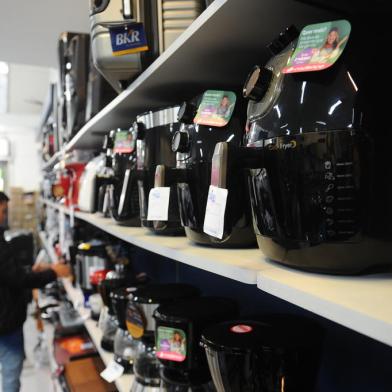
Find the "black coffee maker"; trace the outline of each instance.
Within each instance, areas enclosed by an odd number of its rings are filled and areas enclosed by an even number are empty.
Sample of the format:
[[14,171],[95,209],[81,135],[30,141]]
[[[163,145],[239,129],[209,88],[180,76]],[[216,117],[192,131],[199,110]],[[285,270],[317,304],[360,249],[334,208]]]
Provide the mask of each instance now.
[[109,206],[112,216],[118,223],[129,226],[140,227],[140,219],[139,198],[137,185],[136,148],[136,131],[132,128],[128,130],[117,130],[108,136],[113,139],[113,145],[111,163],[113,174],[112,183],[110,186]]
[[217,142],[225,141],[236,146],[242,146],[245,133],[245,121],[246,109],[245,102],[230,91],[208,90],[202,95],[189,102],[185,102],[180,108],[178,117],[182,127],[173,135],[172,148],[176,153],[176,170],[171,171],[173,179],[177,184],[178,198],[182,225],[184,226],[187,237],[196,243],[212,245],[216,247],[238,247],[254,245],[256,241],[253,229],[247,183],[248,177],[238,171],[227,177],[223,183],[216,183],[212,180],[213,185],[228,188],[228,196],[223,237],[219,239],[204,233],[203,228],[206,207],[213,170],[211,166],[215,146]]
[[157,392],[160,390],[160,364],[156,357],[155,336],[155,321],[153,317],[154,311],[162,304],[167,304],[179,299],[192,298],[199,296],[201,292],[195,287],[190,285],[173,283],[167,284],[152,284],[142,288],[138,288],[133,294],[128,303],[126,315],[126,324],[129,332],[133,338],[141,340],[141,348],[134,363],[134,369],[135,379],[132,386],[131,392],[140,392],[144,391]]
[[213,391],[209,369],[204,351],[199,343],[203,329],[218,322],[238,316],[238,308],[235,302],[227,298],[213,297],[202,297],[178,301],[166,305],[162,305],[155,311],[154,316],[156,323],[156,355],[163,365],[161,369],[162,386],[164,390],[172,392]]
[[140,213],[141,222],[143,227],[149,228],[157,234],[183,235],[184,231],[181,225],[176,188],[174,184],[170,187],[170,198],[168,210],[168,221],[148,221],[148,203],[150,192],[154,187],[163,187],[165,184],[165,178],[171,175],[171,169],[176,168],[176,154],[172,151],[171,142],[173,136],[179,129],[180,125],[177,119],[178,109],[178,105],[153,112],[151,111],[138,116],[134,127],[137,131],[137,165],[139,178],[138,182]]
[[117,330],[114,337],[114,360],[123,367],[125,373],[131,373],[133,369],[133,364],[140,346],[140,342],[131,336],[127,329],[126,320],[126,311],[128,302],[136,288],[121,288],[111,292],[110,297],[110,301],[112,302],[113,308],[117,321]]
[[[244,87],[244,95],[249,99],[248,114],[249,129],[246,149],[228,148],[232,163],[222,167],[221,174],[245,167],[251,169],[250,190],[254,220],[258,243],[266,256],[281,263],[307,270],[334,273],[357,273],[373,267],[391,265],[392,235],[391,179],[392,169],[387,159],[391,136],[385,125],[386,102],[379,98],[379,86],[373,79],[383,67],[380,53],[387,44],[385,35],[382,10],[375,4],[369,16],[366,10],[347,8],[345,17],[351,25],[351,34],[338,60],[326,70],[283,74],[284,70],[296,47],[296,35],[292,29],[282,33],[271,47],[273,56],[267,64],[252,71]],[[386,72],[382,83],[386,85],[390,75]],[[371,51],[364,52],[365,47],[372,47]],[[338,7],[348,4],[343,1]],[[320,0],[317,4],[326,3]]]
[[323,337],[323,333],[319,326],[305,319],[299,317],[282,315],[271,315],[258,318],[258,321],[245,319],[220,323],[209,327],[204,330],[201,341],[206,353],[209,366],[214,384],[217,392],[314,392],[320,361]]

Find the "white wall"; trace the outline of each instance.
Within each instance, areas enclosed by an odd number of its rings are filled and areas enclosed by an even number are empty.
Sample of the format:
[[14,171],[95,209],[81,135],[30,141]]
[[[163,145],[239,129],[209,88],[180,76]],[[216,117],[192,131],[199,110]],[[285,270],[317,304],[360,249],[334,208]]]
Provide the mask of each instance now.
[[11,146],[11,158],[8,164],[8,169],[7,174],[9,187],[21,187],[27,191],[38,190],[41,179],[40,162],[39,152],[41,148],[40,144],[36,139],[36,125],[39,123],[40,115],[26,115],[6,114],[0,116],[0,135],[5,136],[9,139]]

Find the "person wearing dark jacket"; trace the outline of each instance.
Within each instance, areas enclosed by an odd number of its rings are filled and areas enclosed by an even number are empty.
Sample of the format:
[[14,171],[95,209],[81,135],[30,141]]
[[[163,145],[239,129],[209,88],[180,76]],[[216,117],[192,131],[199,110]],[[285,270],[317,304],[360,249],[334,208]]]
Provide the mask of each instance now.
[[[64,277],[69,275],[69,267],[63,264],[58,263],[51,265],[41,264],[36,266],[30,271],[26,270],[14,257],[8,244],[4,239],[4,230],[0,230],[0,361],[2,385],[2,392],[18,392],[20,389],[20,377],[23,366],[24,356],[23,325],[26,319],[27,307],[29,295],[29,291],[34,288],[40,288],[60,277]],[[7,220],[8,203],[9,199],[3,192],[0,192],[0,227],[3,227]]]

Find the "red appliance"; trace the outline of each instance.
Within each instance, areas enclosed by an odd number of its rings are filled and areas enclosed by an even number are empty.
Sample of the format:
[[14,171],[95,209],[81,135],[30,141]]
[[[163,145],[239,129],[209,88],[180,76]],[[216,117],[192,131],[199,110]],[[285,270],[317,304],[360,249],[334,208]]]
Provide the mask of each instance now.
[[65,196],[65,206],[69,207],[74,206],[72,207],[78,208],[79,189],[80,185],[80,179],[85,169],[86,163],[75,162],[71,163],[67,163],[65,166],[65,169],[70,179],[70,186],[68,192]]

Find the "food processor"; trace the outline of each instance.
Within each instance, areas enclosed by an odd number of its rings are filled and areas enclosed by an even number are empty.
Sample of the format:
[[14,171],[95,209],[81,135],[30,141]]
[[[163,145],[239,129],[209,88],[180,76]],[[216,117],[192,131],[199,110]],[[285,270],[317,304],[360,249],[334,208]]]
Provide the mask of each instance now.
[[166,182],[171,175],[172,171],[176,166],[176,155],[171,148],[171,141],[174,135],[179,129],[180,125],[177,119],[179,106],[175,106],[156,111],[151,111],[137,116],[137,121],[134,125],[137,135],[137,153],[138,185],[141,225],[150,229],[157,234],[174,235],[183,235],[184,231],[181,225],[178,204],[177,192],[174,182],[170,187],[170,196],[167,217],[166,221],[161,220],[153,221],[148,220],[149,198],[151,190],[156,187],[164,187]]
[[256,240],[252,225],[249,191],[247,186],[248,178],[242,171],[238,170],[232,173],[223,184],[215,184],[229,189],[224,225],[223,236],[220,240],[203,232],[203,226],[212,173],[211,166],[215,146],[217,142],[225,141],[236,146],[243,146],[246,109],[245,102],[232,91],[214,90],[208,90],[203,94],[188,102],[183,103],[179,111],[178,118],[181,124],[180,129],[173,135],[172,148],[176,153],[176,170],[172,175],[179,173],[174,179],[177,184],[177,189],[181,220],[188,238],[196,243],[211,245],[217,247],[243,247],[255,244]]
[[218,322],[238,317],[238,307],[234,301],[226,298],[214,297],[202,297],[176,301],[169,304],[162,305],[153,313],[156,321],[156,354],[163,366],[161,370],[162,386],[166,391],[189,392],[194,391],[213,391],[209,369],[204,351],[199,343],[203,329]]
[[256,321],[247,319],[224,322],[206,328],[203,333],[201,343],[205,350],[213,381],[217,392],[313,392],[319,366],[323,336],[322,331],[318,325],[300,317],[280,315],[268,315],[270,316],[259,317]]
[[140,350],[134,363],[134,367],[135,379],[132,386],[131,392],[160,391],[160,376],[159,374],[160,364],[156,357],[155,336],[155,321],[153,317],[154,311],[162,304],[170,303],[178,299],[192,298],[199,296],[200,292],[196,287],[190,285],[174,283],[166,284],[151,284],[136,290],[128,302],[126,314],[126,322],[127,328],[132,337],[141,341]]
[[126,312],[127,304],[129,300],[136,288],[121,288],[115,290],[110,293],[110,298],[117,321],[117,325],[118,327],[114,339],[114,360],[123,367],[125,373],[131,373],[133,370],[133,365],[137,352],[139,351],[140,341],[133,338],[127,329],[126,322]]
[[[391,188],[392,169],[386,160],[390,137],[384,123],[386,104],[378,99],[379,93],[374,77],[382,67],[382,56],[376,55],[388,44],[377,18],[368,18],[359,6],[357,13],[352,7],[344,19],[306,26],[298,39],[293,28],[283,32],[270,46],[273,56],[265,66],[255,66],[244,86],[244,96],[249,99],[247,148],[241,149],[222,143],[216,146],[217,158],[222,157],[224,149],[232,163],[222,165],[219,171],[221,176],[239,167],[250,168],[250,191],[255,228],[259,246],[267,258],[294,267],[317,272],[347,274],[391,266],[392,235],[391,214]],[[336,56],[321,63],[316,58],[316,65],[322,70],[302,71],[314,67],[313,56],[320,58],[321,49],[313,48],[301,49],[304,35],[323,32],[322,43],[328,40],[329,32],[339,31],[341,41],[330,54]],[[372,45],[372,52],[363,56],[363,48]],[[372,39],[368,35],[369,28],[372,32]]]

